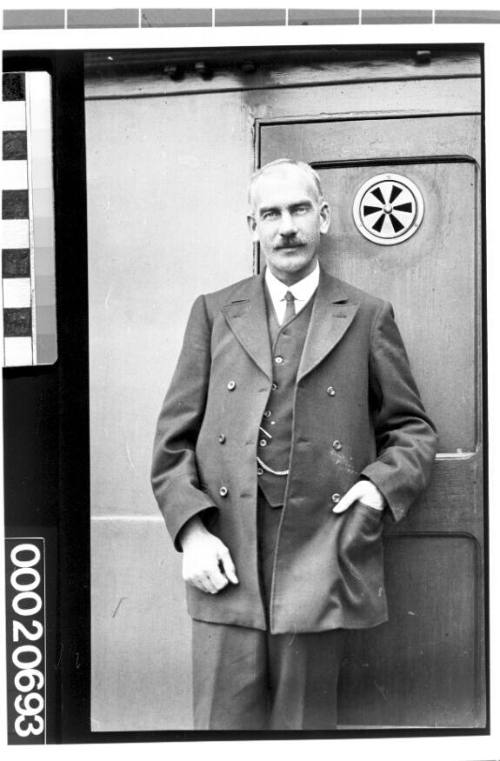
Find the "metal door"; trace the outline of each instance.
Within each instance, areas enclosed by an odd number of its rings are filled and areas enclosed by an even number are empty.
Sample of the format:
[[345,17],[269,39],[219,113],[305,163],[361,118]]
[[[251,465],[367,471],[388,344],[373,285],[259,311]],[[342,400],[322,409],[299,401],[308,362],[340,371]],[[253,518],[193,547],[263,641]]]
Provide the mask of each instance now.
[[480,116],[469,114],[380,118],[280,119],[279,123],[258,121],[259,165],[286,155],[310,162],[318,169],[333,210],[333,224],[321,253],[322,263],[329,272],[392,302],[424,403],[438,429],[441,442],[430,487],[404,522],[386,528],[385,554],[390,620],[386,625],[352,635],[341,676],[340,723],[344,726],[478,727],[484,725],[484,616],[481,404],[480,267]]

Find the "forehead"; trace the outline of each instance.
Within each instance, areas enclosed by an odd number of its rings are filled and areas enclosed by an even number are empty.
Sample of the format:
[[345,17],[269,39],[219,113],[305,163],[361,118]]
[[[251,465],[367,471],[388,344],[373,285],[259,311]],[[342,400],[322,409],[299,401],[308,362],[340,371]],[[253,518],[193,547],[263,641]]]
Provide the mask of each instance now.
[[271,205],[285,205],[308,199],[314,201],[318,201],[318,193],[314,181],[304,170],[294,166],[283,166],[271,169],[260,176],[254,183],[252,190],[252,205],[256,208]]

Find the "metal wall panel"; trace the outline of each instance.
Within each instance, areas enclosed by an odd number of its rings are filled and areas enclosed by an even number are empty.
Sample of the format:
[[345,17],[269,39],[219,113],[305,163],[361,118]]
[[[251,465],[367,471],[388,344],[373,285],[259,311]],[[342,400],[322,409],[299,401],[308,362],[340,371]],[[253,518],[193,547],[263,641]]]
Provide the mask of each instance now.
[[[454,365],[430,375],[421,342],[426,329],[410,325],[415,304],[411,289],[412,273],[424,259],[428,291],[438,275],[442,289],[472,240],[477,219],[470,203],[478,188],[475,166],[479,135],[473,114],[480,113],[480,67],[477,55],[440,57],[436,79],[407,58],[377,66],[352,61],[336,68],[337,85],[324,67],[285,65],[258,72],[258,87],[234,70],[208,83],[191,76],[185,82],[172,82],[133,68],[95,77],[89,70],[86,107],[89,233],[92,525],[92,713],[94,730],[175,729],[190,726],[189,620],[184,606],[179,558],[171,547],[150,491],[148,477],[152,437],[157,413],[176,360],[189,308],[193,298],[253,272],[252,250],[245,226],[246,183],[254,164],[254,137],[262,160],[287,153],[318,161],[325,151],[346,166],[326,165],[321,170],[336,211],[331,242],[344,239],[336,266],[342,275],[370,288],[392,288],[389,272],[401,272],[395,251],[378,255],[366,240],[357,241],[345,192],[366,177],[360,158],[391,157],[391,171],[408,171],[437,202],[429,207],[421,232],[434,245],[421,252],[409,242],[403,280],[387,295],[394,299],[404,332],[415,330],[413,361],[426,402],[442,423],[447,456],[439,465],[450,499],[435,510],[441,487],[431,487],[416,516],[410,515],[405,530],[434,532],[427,551],[426,574],[420,575],[419,551],[406,552],[407,536],[391,537],[387,557],[411,579],[420,579],[406,611],[398,594],[394,614],[419,634],[421,601],[444,594],[436,573],[443,556],[440,534],[456,517],[465,533],[479,534],[481,513],[469,511],[481,482],[480,463],[473,457],[466,475],[457,449],[474,450],[478,408],[471,405],[472,365],[453,343],[451,324],[443,321],[449,352],[464,373],[453,393],[464,393],[464,421],[458,424],[446,392]],[[366,698],[362,723],[385,723],[375,674],[387,674],[385,662],[376,656],[378,632],[371,641],[352,643],[349,687],[344,689],[344,716],[351,727],[359,720],[353,708],[360,690]],[[436,619],[435,658],[449,665],[455,661],[450,646],[469,653],[481,619],[479,583],[459,601],[454,598]],[[470,351],[477,303],[468,279],[477,275],[473,258],[464,257],[459,281],[444,290],[446,307],[431,299],[433,315],[463,310],[463,339]],[[460,720],[477,723],[482,718],[466,716],[470,690],[479,669],[477,662],[435,692],[440,725],[454,726],[446,705],[454,691],[461,696]],[[480,569],[481,548],[456,534],[449,545],[464,573]],[[428,642],[420,659],[402,648],[394,656],[398,669],[415,679],[434,662]],[[429,126],[432,122],[433,153],[462,159],[402,168],[401,161],[409,144],[412,158],[428,153]],[[451,645],[450,623],[457,605],[477,616]],[[394,140],[392,126],[373,128],[380,118],[407,116],[406,140]],[[464,226],[455,229],[435,190],[442,187],[442,195],[464,215]],[[457,131],[436,114],[466,112]],[[392,717],[391,725],[408,725],[404,704]],[[369,677],[361,670],[367,647],[372,656]],[[396,706],[399,693],[391,679],[386,688]],[[369,283],[371,268],[360,266],[362,259],[376,263],[373,283]],[[422,708],[419,719],[428,726],[431,720]],[[449,235],[448,246],[439,245]]]

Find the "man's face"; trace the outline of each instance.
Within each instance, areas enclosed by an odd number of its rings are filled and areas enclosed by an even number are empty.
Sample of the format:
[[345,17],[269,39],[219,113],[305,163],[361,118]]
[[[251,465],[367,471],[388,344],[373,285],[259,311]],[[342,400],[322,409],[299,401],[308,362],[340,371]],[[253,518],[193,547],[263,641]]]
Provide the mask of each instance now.
[[330,210],[327,202],[319,198],[315,184],[300,167],[286,165],[273,168],[257,179],[253,189],[252,210],[248,218],[249,225],[255,242],[259,242],[267,264],[273,274],[285,284],[290,285],[309,274],[315,267],[320,236],[328,231],[330,220]]

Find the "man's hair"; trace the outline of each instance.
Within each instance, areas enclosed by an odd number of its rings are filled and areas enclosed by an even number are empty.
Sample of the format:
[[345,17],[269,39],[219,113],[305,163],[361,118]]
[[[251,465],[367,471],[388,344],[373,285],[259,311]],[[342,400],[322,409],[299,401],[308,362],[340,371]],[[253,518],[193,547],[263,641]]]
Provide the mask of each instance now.
[[248,203],[250,208],[252,208],[253,197],[253,193],[256,182],[265,174],[277,167],[284,166],[291,166],[297,168],[306,174],[313,183],[318,194],[319,200],[322,200],[324,196],[319,175],[308,163],[302,161],[298,161],[287,158],[281,158],[273,161],[266,164],[252,174],[249,184],[248,191]]

